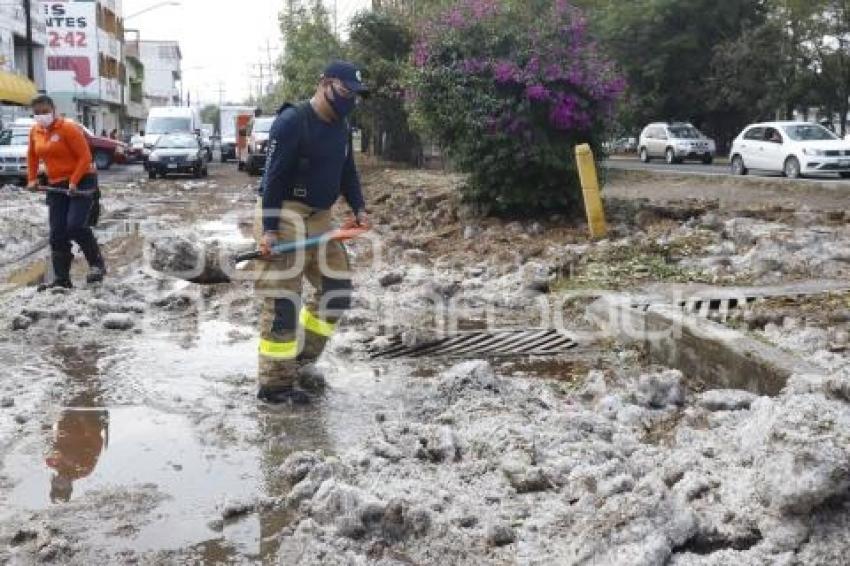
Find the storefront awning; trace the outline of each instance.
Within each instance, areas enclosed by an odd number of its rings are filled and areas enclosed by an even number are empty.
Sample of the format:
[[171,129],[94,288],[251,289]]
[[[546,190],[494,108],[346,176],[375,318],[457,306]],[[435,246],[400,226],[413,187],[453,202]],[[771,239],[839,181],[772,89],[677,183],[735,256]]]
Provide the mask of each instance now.
[[7,104],[29,105],[34,97],[38,94],[36,85],[25,77],[4,71],[0,71],[0,103]]

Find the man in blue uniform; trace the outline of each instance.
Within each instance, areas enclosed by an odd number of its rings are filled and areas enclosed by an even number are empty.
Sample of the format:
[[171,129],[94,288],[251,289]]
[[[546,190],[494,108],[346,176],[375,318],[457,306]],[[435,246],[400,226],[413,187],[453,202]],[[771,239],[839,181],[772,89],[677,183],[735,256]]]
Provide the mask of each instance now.
[[[368,219],[354,158],[348,117],[356,106],[359,97],[369,93],[356,66],[337,60],[325,69],[313,97],[309,101],[282,107],[271,128],[266,169],[260,188],[255,235],[264,258],[257,262],[255,290],[263,302],[260,321],[259,398],[268,403],[303,403],[310,399],[295,385],[299,370],[319,357],[343,313],[350,308],[352,288],[350,267],[345,248],[337,241],[318,248],[277,256],[271,252],[277,242],[299,240],[331,231],[331,208],[341,195],[345,198],[358,225],[368,225]],[[305,276],[318,291],[317,306],[302,305],[302,283]]]

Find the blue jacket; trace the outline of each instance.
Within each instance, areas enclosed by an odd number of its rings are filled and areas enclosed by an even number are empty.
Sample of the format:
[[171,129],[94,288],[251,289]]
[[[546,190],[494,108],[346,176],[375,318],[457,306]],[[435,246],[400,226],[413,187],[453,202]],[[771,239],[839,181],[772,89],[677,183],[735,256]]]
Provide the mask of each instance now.
[[[310,105],[306,104],[302,112],[290,105],[280,111],[271,128],[265,172],[260,188],[264,210],[279,210],[285,200],[299,200],[316,209],[330,209],[342,194],[355,213],[365,209],[359,176],[355,164],[350,130],[347,121],[324,122],[316,113]],[[276,231],[278,227],[278,215],[264,215],[263,226],[265,231]],[[301,124],[301,113],[307,123]]]

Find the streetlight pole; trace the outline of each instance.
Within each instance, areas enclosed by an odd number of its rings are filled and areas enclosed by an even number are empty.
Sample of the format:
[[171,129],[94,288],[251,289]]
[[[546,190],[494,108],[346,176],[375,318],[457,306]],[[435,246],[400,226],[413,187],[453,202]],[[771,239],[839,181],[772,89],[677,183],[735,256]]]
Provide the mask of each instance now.
[[159,8],[167,6],[180,6],[182,2],[172,0],[168,1],[160,2],[132,14],[125,16],[124,19],[125,21],[129,19]]
[[34,64],[32,33],[32,25],[31,0],[23,0],[23,7],[25,14],[26,40],[27,68],[27,74],[30,81],[35,81]]

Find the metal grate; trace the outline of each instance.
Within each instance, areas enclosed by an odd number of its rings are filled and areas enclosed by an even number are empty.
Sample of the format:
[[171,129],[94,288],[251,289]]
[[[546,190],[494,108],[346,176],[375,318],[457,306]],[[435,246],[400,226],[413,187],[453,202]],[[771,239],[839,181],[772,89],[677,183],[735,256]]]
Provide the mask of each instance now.
[[429,356],[465,357],[470,356],[509,356],[532,355],[556,355],[577,347],[577,343],[572,336],[556,329],[544,330],[513,330],[489,332],[482,331],[466,332],[411,346],[404,345],[400,338],[389,346],[372,354],[373,359],[381,358],[388,359],[406,357],[417,358]]
[[[770,299],[784,298],[801,300],[806,298],[824,294],[842,294],[850,292],[850,287],[840,283],[836,285],[794,285],[757,288],[715,289],[708,291],[709,295],[694,295],[685,300],[673,303],[688,314],[710,319],[714,319],[726,322],[731,312],[737,309],[744,309],[756,303]],[[665,305],[670,303],[663,301],[641,301],[632,303],[630,307],[644,312],[654,305]]]

